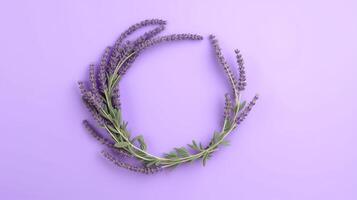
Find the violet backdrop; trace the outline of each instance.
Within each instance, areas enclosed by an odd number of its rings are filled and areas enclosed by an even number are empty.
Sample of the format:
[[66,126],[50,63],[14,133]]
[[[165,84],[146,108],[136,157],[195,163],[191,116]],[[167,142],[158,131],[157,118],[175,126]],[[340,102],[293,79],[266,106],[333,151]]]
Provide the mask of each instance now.
[[[56,1],[34,0],[9,1],[3,0],[0,4],[0,53],[1,57],[0,80],[1,137],[0,144],[0,199],[197,199],[284,200],[341,199],[348,200],[357,199],[357,125],[356,121],[357,103],[357,58],[357,5],[356,1],[306,1],[253,1],[199,1],[195,0],[169,1],[162,0],[148,1],[122,1],[66,0]],[[261,98],[247,119],[230,138],[232,145],[217,152],[204,168],[200,161],[152,176],[136,174],[116,167],[102,157],[100,152],[103,147],[91,138],[81,125],[81,120],[91,118],[81,102],[76,82],[87,78],[89,64],[98,60],[105,47],[112,44],[118,35],[130,25],[146,18],[161,18],[169,21],[164,34],[184,32],[200,33],[206,38],[202,41],[169,43],[157,46],[142,54],[122,82],[121,89],[124,117],[129,123],[129,128],[133,133],[144,135],[152,153],[168,152],[172,147],[184,145],[192,140],[208,141],[214,131],[219,128],[223,113],[224,95],[229,89],[222,69],[217,63],[207,39],[208,34],[215,33],[229,62],[235,64],[233,49],[240,48],[246,63],[248,83],[244,98],[251,99],[255,93],[259,93]]]

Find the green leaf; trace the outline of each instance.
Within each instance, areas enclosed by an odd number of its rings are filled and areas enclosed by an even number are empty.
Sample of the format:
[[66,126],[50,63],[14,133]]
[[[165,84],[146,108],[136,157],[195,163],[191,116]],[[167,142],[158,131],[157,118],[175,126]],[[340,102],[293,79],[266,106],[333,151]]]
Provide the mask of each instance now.
[[148,159],[152,159],[152,157],[146,154],[148,153],[137,150],[133,150],[135,153],[136,154],[140,156],[141,157]]
[[130,139],[131,135],[127,130],[123,129],[121,129],[121,133],[123,133],[124,137],[128,139]]
[[117,76],[113,77],[113,79],[114,80],[112,84],[112,87],[115,87],[119,81],[120,80],[120,76]]
[[118,109],[117,111],[116,118],[117,121],[119,125],[120,124],[122,119],[121,112],[122,111]]
[[138,141],[140,146],[140,149],[145,151],[147,148],[147,146],[142,135],[140,135],[135,137],[131,140],[133,144],[135,141]]
[[164,157],[168,159],[177,159],[178,157],[176,153],[177,152],[169,152],[171,153],[164,154]]
[[140,149],[146,151],[147,145],[145,143],[144,138],[141,134],[139,138],[138,137],[138,141],[140,144]]
[[214,132],[213,139],[214,144],[218,142],[220,138],[220,134],[218,132]]
[[223,129],[224,131],[228,131],[231,127],[232,126],[232,122],[228,119],[225,119],[225,121]]
[[197,141],[192,140],[192,144],[188,144],[188,146],[192,149],[197,151],[201,151],[199,147],[196,142]]
[[224,140],[219,144],[225,146],[229,146],[229,144],[230,144],[228,140]]
[[121,127],[122,129],[127,130],[128,122],[123,121]]
[[118,142],[113,145],[118,148],[123,148],[129,146],[129,143],[125,142]]
[[111,132],[116,133],[117,133],[117,130],[115,129],[113,129],[115,128],[109,125],[106,125],[106,126]]
[[202,152],[204,149],[203,145],[201,144],[203,143],[199,143],[199,147]]
[[180,148],[175,148],[175,150],[180,157],[188,157],[190,154],[186,148],[182,147]]
[[239,106],[240,105],[236,104],[233,109],[234,113],[238,113],[239,111]]
[[114,122],[115,120],[117,123],[118,124],[122,123],[121,122],[121,111],[115,108],[112,108],[110,114]]
[[246,101],[243,101],[243,102],[239,104],[239,106],[238,113],[240,111],[245,107]]
[[208,158],[208,153],[205,153],[203,156],[202,162],[203,160],[203,166],[205,166]]
[[148,161],[150,162],[146,163],[146,167],[151,167],[149,166],[156,165],[157,166],[160,161],[156,160],[151,160],[153,161]]

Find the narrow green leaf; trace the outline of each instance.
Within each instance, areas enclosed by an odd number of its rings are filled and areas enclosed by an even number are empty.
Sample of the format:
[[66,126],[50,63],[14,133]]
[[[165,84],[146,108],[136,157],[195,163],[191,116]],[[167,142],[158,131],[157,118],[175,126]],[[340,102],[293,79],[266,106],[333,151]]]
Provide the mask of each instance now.
[[127,130],[128,122],[123,121],[121,127],[122,129]]
[[180,148],[175,148],[175,149],[177,153],[180,157],[188,157],[190,154],[186,148],[182,147]]
[[138,142],[140,143],[140,148],[145,151],[146,151],[147,147],[147,146],[144,140],[143,136],[142,136],[138,138]]
[[229,146],[229,144],[230,144],[228,140],[223,140],[220,144],[224,146]]
[[239,106],[238,113],[240,111],[245,107],[246,101],[243,101],[243,102],[239,104]]
[[227,120],[225,121],[223,130],[226,131],[227,131],[231,128],[232,124],[232,123],[229,119],[225,119]]
[[142,135],[139,135],[135,137],[131,140],[131,143],[135,143],[137,140],[138,144],[139,142],[140,148],[141,149],[145,151],[147,148],[147,146]]
[[239,104],[235,105],[233,109],[234,113],[238,113],[239,111],[239,105],[237,105]]
[[203,156],[202,162],[203,160],[203,166],[205,166],[208,158],[208,153],[205,153]]
[[117,112],[116,119],[119,125],[121,122],[122,118],[121,114],[121,110],[118,110]]
[[117,144],[116,142],[114,146],[118,148],[123,148],[129,146],[129,143],[125,142],[117,142]]
[[106,125],[106,126],[112,133],[116,133],[119,132],[115,129],[113,129],[115,128],[109,125]]
[[158,160],[153,160],[149,162],[146,164],[146,167],[149,167],[153,165],[158,165],[159,160],[158,162]]
[[203,143],[199,143],[199,147],[202,152],[204,149],[203,145],[201,144]]
[[188,144],[188,146],[192,149],[197,151],[201,151],[196,142],[197,141],[192,140],[192,144]]
[[121,128],[121,133],[123,133],[124,137],[125,137],[130,140],[131,135],[130,132],[126,131],[128,130],[122,129]]
[[164,154],[164,157],[168,159],[175,159],[179,157],[177,155],[176,152],[169,152],[171,153]]
[[117,119],[117,111],[118,113],[117,109],[113,108],[112,107],[110,114],[112,119]]

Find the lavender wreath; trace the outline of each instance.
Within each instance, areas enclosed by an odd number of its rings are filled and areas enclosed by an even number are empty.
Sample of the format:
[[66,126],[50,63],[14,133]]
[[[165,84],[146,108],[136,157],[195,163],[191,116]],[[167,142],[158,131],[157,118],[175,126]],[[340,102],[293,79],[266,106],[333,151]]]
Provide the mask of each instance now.
[[[156,36],[165,29],[166,22],[159,19],[153,19],[149,20],[145,20],[133,25],[121,34],[113,46],[106,48],[99,64],[91,64],[89,68],[89,84],[87,85],[83,82],[78,82],[83,102],[91,113],[93,117],[100,127],[105,129],[109,135],[111,139],[104,137],[86,120],[83,121],[85,128],[98,140],[103,144],[109,147],[112,151],[102,151],[103,156],[108,159],[120,167],[133,171],[148,174],[154,173],[166,168],[170,168],[185,163],[193,161],[201,158],[204,166],[208,158],[212,157],[213,152],[217,151],[219,146],[228,144],[227,136],[234,131],[237,127],[246,117],[258,99],[258,94],[246,105],[246,101],[241,101],[241,92],[245,89],[246,83],[246,77],[243,59],[239,50],[235,50],[236,57],[238,68],[238,79],[223,56],[217,39],[211,34],[209,38],[219,62],[223,67],[232,88],[232,93],[225,94],[224,119],[221,131],[215,131],[209,143],[205,145],[194,140],[187,147],[174,148],[174,150],[165,154],[161,157],[152,154],[147,151],[147,146],[142,135],[132,137],[127,127],[128,123],[123,120],[121,113],[121,106],[118,85],[120,81],[135,60],[143,50],[163,42],[168,42],[182,40],[203,40],[202,36],[195,34],[174,34],[157,37]],[[126,40],[128,36],[137,30],[147,26],[156,26],[151,30],[143,34],[143,35],[132,41]],[[136,165],[125,162],[123,158],[131,158],[140,162]]]

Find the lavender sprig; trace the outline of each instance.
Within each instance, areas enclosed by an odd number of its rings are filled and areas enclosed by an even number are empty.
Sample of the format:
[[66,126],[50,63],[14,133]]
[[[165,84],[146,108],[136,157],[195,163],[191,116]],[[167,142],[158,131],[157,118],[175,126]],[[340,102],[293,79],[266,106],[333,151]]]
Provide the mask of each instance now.
[[[138,30],[146,26],[154,25],[158,25],[161,27],[165,25],[166,25],[166,21],[159,19],[146,19],[148,20],[144,20],[131,26],[121,34],[115,43],[115,46],[114,44],[115,49],[118,48],[125,39],[126,38],[137,30]],[[150,33],[153,34],[160,32],[159,30],[155,30]],[[149,32],[148,34],[150,34]]]
[[132,50],[136,52],[134,56],[133,56],[129,59],[128,60],[119,71],[120,75],[124,75],[135,60],[140,54],[142,51],[152,46],[159,44],[163,42],[170,42],[182,40],[202,40],[203,38],[202,36],[195,34],[173,34],[169,35],[153,38],[148,39],[136,44],[133,48],[134,49]]
[[104,151],[102,151],[102,155],[110,161],[119,167],[135,172],[146,174],[151,174],[156,173],[162,170],[162,168],[160,167],[143,167],[135,166],[130,164],[116,159],[115,156],[114,156],[108,152]]
[[259,97],[258,95],[255,95],[253,99],[249,102],[248,106],[246,106],[242,112],[240,114],[236,120],[236,123],[239,124],[244,121],[246,117],[247,117],[249,113],[252,109]]
[[238,91],[240,92],[244,90],[247,84],[246,81],[246,77],[244,65],[244,61],[242,55],[241,55],[239,50],[237,48],[235,51],[236,55],[236,58],[238,66],[239,73],[238,86]]
[[83,125],[86,129],[92,136],[93,137],[102,144],[113,150],[120,155],[127,157],[132,157],[132,155],[125,151],[121,149],[115,148],[115,143],[112,141],[105,138],[99,133],[95,130],[95,129],[87,120],[83,120]]

